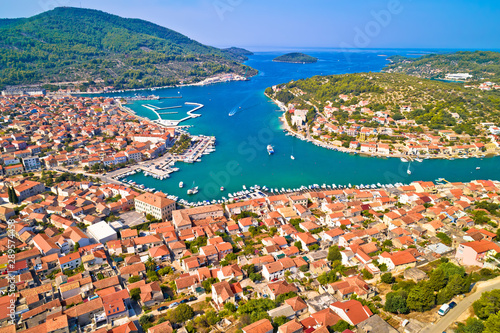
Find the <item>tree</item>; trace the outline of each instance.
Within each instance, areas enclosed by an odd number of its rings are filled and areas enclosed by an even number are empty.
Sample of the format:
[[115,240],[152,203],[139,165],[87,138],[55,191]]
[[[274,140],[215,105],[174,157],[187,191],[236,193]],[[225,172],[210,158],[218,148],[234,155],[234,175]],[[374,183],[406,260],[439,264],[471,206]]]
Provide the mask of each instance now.
[[393,243],[391,239],[388,239],[386,240],[381,244],[385,247],[393,247]]
[[309,250],[311,251],[315,251],[319,249],[319,245],[317,244],[313,244],[309,246]]
[[141,316],[139,320],[139,324],[142,326],[143,326],[151,322],[151,321],[154,317],[151,315],[146,314],[142,316]]
[[18,197],[15,191],[12,187],[8,187],[8,192],[9,202],[15,204],[17,204],[19,201]]
[[289,319],[285,316],[278,316],[273,319],[273,322],[275,327],[279,327],[279,326],[283,325],[289,321]]
[[407,306],[407,295],[406,291],[402,290],[401,290],[397,292],[391,292],[387,294],[385,303],[384,308],[386,311],[399,314],[404,314],[409,313],[409,310]]
[[417,311],[422,312],[429,310],[435,305],[435,296],[433,290],[425,284],[421,284],[416,286],[409,292],[407,300],[407,305],[409,309]]
[[395,282],[395,278],[393,277],[391,273],[386,273],[381,276],[381,282],[388,284],[391,284]]
[[485,329],[482,333],[496,333],[500,332],[500,312],[495,314],[491,314],[485,322],[484,325]]
[[330,247],[328,253],[327,260],[332,262],[335,261],[341,261],[342,259],[341,253],[339,247],[335,245]]
[[103,274],[102,273],[98,273],[97,275],[97,279],[100,280],[101,280],[105,278]]
[[309,269],[308,265],[306,264],[301,266],[300,265],[299,270],[302,272],[307,272]]
[[[484,331],[485,327],[485,326],[481,320],[473,317],[469,317],[464,325],[463,323],[458,323],[458,326],[454,333],[480,333]],[[495,332],[499,332],[500,327],[499,326]]]
[[261,281],[263,277],[262,276],[260,273],[251,273],[249,276],[249,277],[253,282],[260,281]]
[[167,266],[165,267],[160,269],[158,272],[159,275],[162,276],[173,273],[173,269],[169,266]]
[[369,280],[373,278],[373,274],[369,271],[367,269],[363,269],[361,272],[363,276],[363,278]]
[[435,291],[442,290],[440,289],[444,288],[447,282],[445,274],[443,270],[438,268],[434,269],[430,275],[429,282],[430,287]]
[[128,280],[129,284],[131,284],[139,281],[142,279],[138,276],[130,276]]
[[10,186],[7,188],[8,194],[8,199],[10,203],[13,203],[13,196],[12,192],[13,192],[11,187]]
[[252,236],[253,237],[254,237],[259,233],[259,229],[258,228],[254,226],[250,226],[249,229],[248,229]]
[[333,324],[333,328],[335,332],[343,332],[348,329],[352,328],[350,324],[347,322],[341,319],[334,325]]
[[[206,321],[210,326],[215,325],[218,321],[219,323],[220,319],[218,315],[215,311],[211,310],[210,310],[206,312],[205,317]],[[231,303],[225,303],[228,304],[233,304]],[[233,303],[234,309],[235,307]]]
[[236,312],[237,308],[236,307],[233,303],[229,302],[228,302],[224,304],[224,309],[226,309],[232,313]]
[[190,319],[194,316],[194,311],[190,305],[186,304],[180,304],[174,309],[169,312],[168,315],[169,320],[174,323],[182,323]]
[[449,236],[442,232],[440,232],[436,234],[436,238],[437,237],[446,245],[450,245],[452,241],[452,240]]
[[146,269],[149,271],[153,270],[154,271],[156,267],[156,263],[152,257],[150,256],[148,256],[148,258],[145,263]]
[[300,252],[302,249],[302,243],[300,241],[296,241],[294,244],[294,246],[296,246],[299,250]]
[[135,288],[130,291],[130,296],[133,300],[138,301],[140,299],[140,295],[141,293],[140,288]]
[[447,302],[453,298],[453,296],[466,292],[469,288],[471,283],[471,276],[463,277],[459,274],[454,274],[449,280],[446,287],[439,291],[437,298],[437,303],[442,304]]
[[291,291],[290,292],[284,293],[279,295],[276,299],[276,304],[280,304],[284,302],[286,300],[297,296],[297,294],[295,292]]
[[330,271],[323,273],[319,276],[318,275],[317,280],[320,284],[324,285],[337,281],[338,277],[337,276],[337,272],[334,270],[330,270]]
[[492,314],[500,312],[500,289],[496,289],[489,292],[484,292],[478,300],[473,303],[474,312],[479,318],[484,320],[488,318]]
[[202,286],[208,294],[209,293],[211,292],[211,288],[212,284],[219,282],[220,281],[216,278],[208,278],[202,282]]

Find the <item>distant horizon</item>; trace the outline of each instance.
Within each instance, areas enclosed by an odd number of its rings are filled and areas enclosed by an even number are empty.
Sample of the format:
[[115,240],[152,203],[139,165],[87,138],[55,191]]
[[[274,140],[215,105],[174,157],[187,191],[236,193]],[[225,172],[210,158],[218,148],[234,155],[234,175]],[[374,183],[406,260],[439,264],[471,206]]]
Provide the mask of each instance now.
[[500,40],[497,36],[497,18],[500,14],[500,3],[490,0],[475,3],[465,0],[444,0],[438,3],[431,0],[412,1],[408,0],[369,0],[354,3],[326,0],[318,0],[312,3],[295,0],[266,2],[262,0],[194,0],[188,2],[162,2],[158,0],[146,0],[138,3],[134,0],[111,0],[107,1],[89,0],[42,0],[35,2],[28,0],[20,0],[0,5],[2,15],[6,18],[24,18],[33,16],[57,7],[73,7],[99,10],[118,16],[145,20],[173,30],[203,44],[218,47],[231,47],[254,48],[257,53],[261,50],[308,49],[334,49],[357,50],[384,49],[474,50],[495,51],[500,50]]

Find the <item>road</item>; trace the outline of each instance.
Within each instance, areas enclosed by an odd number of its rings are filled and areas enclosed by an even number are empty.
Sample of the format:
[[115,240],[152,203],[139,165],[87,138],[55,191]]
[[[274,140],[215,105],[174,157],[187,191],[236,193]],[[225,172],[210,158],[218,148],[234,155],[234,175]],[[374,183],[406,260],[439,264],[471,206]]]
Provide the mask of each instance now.
[[496,289],[500,289],[500,277],[489,281],[486,281],[479,285],[478,286],[476,291],[459,302],[455,308],[450,310],[448,313],[434,324],[432,324],[425,329],[420,332],[425,333],[438,333],[445,332],[451,324],[453,324],[475,301],[479,299],[482,293]]

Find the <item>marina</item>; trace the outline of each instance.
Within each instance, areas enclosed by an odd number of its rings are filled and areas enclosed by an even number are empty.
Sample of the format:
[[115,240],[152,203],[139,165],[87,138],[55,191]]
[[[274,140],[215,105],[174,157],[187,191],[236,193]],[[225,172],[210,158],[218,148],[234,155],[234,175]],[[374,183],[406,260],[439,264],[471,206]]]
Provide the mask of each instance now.
[[[469,181],[475,179],[493,179],[498,176],[499,157],[457,158],[450,160],[429,159],[419,156],[403,156],[413,161],[408,175],[408,162],[402,162],[400,158],[372,157],[361,154],[343,152],[343,147],[334,148],[307,140],[301,140],[293,135],[287,135],[276,111],[276,105],[262,93],[266,88],[280,83],[321,74],[325,75],[352,72],[378,71],[386,64],[385,59],[367,51],[353,53],[348,63],[341,52],[335,51],[310,53],[323,61],[307,65],[274,63],[270,61],[277,53],[256,53],[246,64],[260,70],[261,74],[248,81],[236,81],[211,85],[158,89],[154,93],[160,96],[173,96],[179,90],[184,99],[203,105],[203,117],[188,119],[177,125],[177,130],[187,131],[194,136],[216,137],[216,145],[208,146],[207,154],[200,153],[199,149],[192,149],[182,156],[177,156],[175,165],[181,171],[169,173],[169,178],[159,181],[140,172],[125,178],[135,182],[191,202],[221,200],[242,191],[242,184],[264,184],[271,190],[298,189],[309,184],[365,184],[390,184],[401,183],[408,184],[415,180],[434,180],[444,176],[452,181]],[[174,121],[181,117],[175,114],[157,115],[141,105],[157,103],[137,101],[127,106],[139,116],[154,120],[160,117],[166,122],[169,118]],[[162,100],[158,107],[179,106],[178,99]],[[187,191],[193,182],[200,188],[197,194],[188,196]],[[269,155],[267,145],[273,146],[274,154]],[[195,142],[194,147],[203,147],[206,143]],[[240,110],[232,116],[227,115],[235,109]],[[394,54],[397,52],[388,50],[384,54]],[[182,180],[185,188],[178,188]]]

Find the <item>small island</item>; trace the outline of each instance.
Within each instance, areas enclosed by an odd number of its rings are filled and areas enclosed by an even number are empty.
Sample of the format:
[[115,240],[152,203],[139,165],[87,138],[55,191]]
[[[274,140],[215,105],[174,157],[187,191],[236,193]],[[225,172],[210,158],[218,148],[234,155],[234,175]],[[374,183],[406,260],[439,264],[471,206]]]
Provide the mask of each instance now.
[[287,53],[289,54],[282,55],[272,60],[275,62],[298,63],[313,63],[317,62],[318,59],[314,57],[301,53]]

